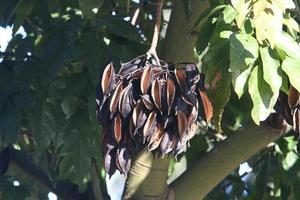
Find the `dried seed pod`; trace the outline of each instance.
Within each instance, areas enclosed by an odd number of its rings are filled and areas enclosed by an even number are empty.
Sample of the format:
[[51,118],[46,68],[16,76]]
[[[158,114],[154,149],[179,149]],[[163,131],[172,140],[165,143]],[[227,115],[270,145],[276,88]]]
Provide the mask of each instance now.
[[135,106],[134,108],[132,117],[134,125],[137,128],[141,128],[144,124],[147,118],[143,108],[143,104],[141,100],[139,100]]
[[117,107],[121,96],[121,93],[123,89],[122,83],[120,82],[116,87],[116,88],[113,93],[110,103],[110,108],[111,118],[113,115],[117,111]]
[[119,102],[119,112],[122,114],[123,118],[126,118],[129,113],[131,112],[132,108],[132,85],[130,82],[123,90],[121,93],[120,98],[121,98]]
[[155,79],[152,85],[151,94],[152,98],[154,102],[154,103],[158,109],[159,109],[161,113],[162,111],[162,104],[161,99],[162,93],[162,89],[161,85],[157,79]]
[[150,137],[154,134],[155,130],[156,132],[157,118],[156,120],[157,115],[155,111],[154,111],[150,113],[146,122],[143,129],[144,142],[149,139],[147,138]]
[[201,114],[202,119],[203,119],[207,122],[209,122],[211,119],[213,115],[213,109],[210,101],[208,97],[204,92],[199,89],[198,91],[199,96],[200,108],[202,112],[200,112]]
[[288,99],[288,103],[291,109],[294,109],[298,104],[299,106],[300,96],[300,95],[298,91],[292,86],[290,86],[289,94]]
[[130,168],[131,162],[131,158],[128,151],[127,147],[121,146],[123,147],[118,148],[117,152],[116,153],[116,163],[117,167],[121,173],[127,176],[127,174]]
[[[203,77],[199,72],[195,64],[189,63],[180,64],[180,68],[175,70],[175,65],[167,65],[164,61],[160,61],[161,66],[157,66],[156,60],[151,57],[141,56],[121,65],[122,66],[116,78],[115,72],[112,63],[106,66],[96,92],[96,107],[97,119],[103,127],[104,139],[104,153],[105,169],[110,176],[117,170],[126,175],[130,167],[131,161],[131,156],[147,146],[148,150],[163,156],[170,153],[176,156],[185,150],[189,141],[195,134],[197,129],[196,120],[200,118],[208,122],[212,116],[212,109],[210,101],[204,91],[204,84]],[[295,114],[294,121],[298,121],[299,115]]]
[[141,77],[141,86],[140,84],[142,94],[145,95],[147,93],[148,89],[151,84],[151,81],[152,83],[154,77],[151,65],[147,65],[145,68]]
[[177,114],[177,121],[178,131],[180,139],[184,138],[183,137],[186,133],[187,127],[188,129],[187,125],[188,127],[188,122],[186,116],[183,112],[179,111]]
[[158,125],[157,129],[156,130],[153,135],[152,134],[149,142],[148,145],[148,150],[151,151],[152,151],[159,147],[159,146],[164,134],[164,130]]
[[168,78],[167,81],[167,97],[168,111],[168,115],[169,115],[172,108],[172,105],[175,97],[176,91],[175,85],[173,80],[170,78]]
[[102,89],[104,96],[106,95],[113,89],[115,80],[115,71],[112,63],[109,63],[104,70],[102,77],[102,79],[101,83]]
[[144,95],[142,95],[141,98],[145,106],[149,111],[153,110],[154,106],[150,99],[150,96],[146,94]]
[[122,121],[120,116],[118,114],[114,119],[114,121],[112,129],[113,129],[115,138],[118,144],[121,141],[122,137]]

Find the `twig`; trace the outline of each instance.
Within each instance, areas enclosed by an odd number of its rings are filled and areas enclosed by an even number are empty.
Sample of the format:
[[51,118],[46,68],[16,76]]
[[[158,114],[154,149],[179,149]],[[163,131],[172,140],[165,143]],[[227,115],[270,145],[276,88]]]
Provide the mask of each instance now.
[[157,2],[155,24],[153,36],[151,46],[147,53],[150,57],[152,54],[156,60],[158,64],[159,66],[160,64],[156,51],[159,35],[160,31],[161,19],[161,14],[163,2],[163,0],[157,0]]
[[140,9],[142,8],[138,7],[135,11],[131,21],[131,23],[134,27],[136,24],[137,19],[140,12]]
[[103,200],[103,197],[100,185],[100,181],[99,180],[100,176],[99,175],[97,166],[94,160],[92,161],[91,170],[91,175],[92,187],[95,199],[96,200]]

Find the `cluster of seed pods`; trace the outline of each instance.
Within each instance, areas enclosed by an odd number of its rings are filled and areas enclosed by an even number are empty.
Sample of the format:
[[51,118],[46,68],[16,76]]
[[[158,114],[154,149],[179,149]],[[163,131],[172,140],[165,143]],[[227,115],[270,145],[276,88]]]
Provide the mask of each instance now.
[[197,121],[200,117],[207,122],[212,118],[212,109],[211,104],[204,90],[204,77],[199,72],[195,64],[190,63],[172,64],[167,64],[161,60],[159,65],[152,57],[148,58],[146,56],[141,56],[121,65],[121,69],[116,74],[113,63],[109,63],[105,68],[99,82],[96,94],[97,109],[96,110],[98,122],[102,125],[104,136],[103,140],[104,152],[105,169],[110,176],[118,169],[123,174],[127,175],[131,164],[131,157],[139,151],[145,148],[159,156],[163,156],[170,153],[177,155],[183,151],[191,138],[195,135],[197,127]]
[[292,86],[290,86],[289,93],[288,95],[282,92],[281,92],[274,108],[277,113],[281,114],[281,115],[289,125],[293,126],[293,130],[298,134],[298,141],[300,137],[300,93]]

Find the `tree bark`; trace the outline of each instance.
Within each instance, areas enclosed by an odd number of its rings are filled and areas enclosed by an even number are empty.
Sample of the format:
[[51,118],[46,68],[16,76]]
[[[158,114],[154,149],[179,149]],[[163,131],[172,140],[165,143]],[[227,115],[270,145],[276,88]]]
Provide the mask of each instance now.
[[213,150],[205,155],[200,159],[189,169],[170,185],[175,189],[175,192],[176,199],[180,200],[182,199],[187,200],[202,199],[221,181],[240,164],[247,160],[260,150],[264,148],[270,143],[278,139],[286,132],[285,128],[274,129],[264,125],[259,126],[251,125],[243,130],[239,131],[219,145]]

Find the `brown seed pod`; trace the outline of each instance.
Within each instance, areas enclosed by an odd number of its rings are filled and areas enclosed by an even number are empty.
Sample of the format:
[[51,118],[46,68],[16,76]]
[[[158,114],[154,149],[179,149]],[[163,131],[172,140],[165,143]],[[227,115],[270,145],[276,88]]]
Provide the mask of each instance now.
[[[135,154],[142,149],[146,148],[156,154],[163,156],[170,153],[177,155],[185,150],[190,139],[196,134],[197,126],[197,119],[201,118],[208,123],[212,117],[212,109],[210,101],[204,90],[203,81],[203,75],[200,74],[195,64],[189,63],[180,64],[179,68],[175,70],[175,65],[170,66],[163,61],[159,62],[163,64],[159,67],[155,59],[144,56],[140,56],[124,64],[116,76],[112,63],[106,66],[101,77],[96,94],[96,106],[97,119],[103,127],[104,140],[103,138],[105,169],[110,176],[117,170],[126,175],[129,170],[131,162],[131,156]],[[299,115],[295,115],[293,120],[298,120]]]
[[288,103],[290,107],[293,110],[298,104],[299,106],[300,96],[300,95],[298,91],[292,86],[290,86],[289,94],[288,99]]

